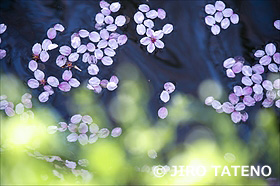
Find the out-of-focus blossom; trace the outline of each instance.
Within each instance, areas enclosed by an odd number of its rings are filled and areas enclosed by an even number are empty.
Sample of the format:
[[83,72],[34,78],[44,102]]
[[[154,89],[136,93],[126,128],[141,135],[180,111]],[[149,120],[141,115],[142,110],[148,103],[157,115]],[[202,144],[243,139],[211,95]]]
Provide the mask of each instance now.
[[[211,31],[214,35],[218,35],[219,34],[221,29],[219,28],[226,29],[230,26],[230,22],[233,24],[237,24],[239,21],[239,16],[233,12],[234,11],[230,8],[226,8],[226,6],[224,2],[222,1],[216,1],[214,5],[210,4],[207,4],[205,7],[205,11],[208,15],[205,18],[205,23],[209,26],[211,26]],[[219,25],[220,23],[220,27]]]
[[[58,131],[61,132],[65,132],[67,129],[72,133],[67,136],[67,141],[70,142],[74,142],[78,141],[81,145],[85,145],[89,143],[95,143],[98,139],[99,138],[106,138],[110,133],[110,132],[107,128],[99,129],[98,125],[94,124],[92,119],[91,116],[87,115],[82,116],[81,114],[76,114],[71,117],[69,125],[66,124],[68,123],[62,122],[59,123],[60,127],[54,126],[49,126],[47,130],[49,134],[53,134]],[[113,129],[111,135],[112,137],[116,137],[120,136],[122,132],[121,128],[118,127]],[[83,162],[79,162],[80,165]]]
[[15,105],[14,103],[7,101],[7,98],[9,98],[5,95],[1,95],[0,98],[0,110],[4,110],[7,116],[11,117],[17,115],[15,114],[20,115],[20,119],[25,120],[30,118],[34,118],[34,114],[31,110],[27,110],[32,108],[32,103],[31,98],[32,100],[32,95],[28,93],[25,93],[21,98],[21,102]]
[[[166,82],[164,85],[164,90],[161,92],[160,97],[161,101],[164,101],[162,102],[167,103],[170,99],[170,94],[174,92],[175,90],[175,85],[171,82]],[[166,107],[163,107],[158,110],[158,114],[159,118],[164,119],[167,117],[168,113],[168,111]]]

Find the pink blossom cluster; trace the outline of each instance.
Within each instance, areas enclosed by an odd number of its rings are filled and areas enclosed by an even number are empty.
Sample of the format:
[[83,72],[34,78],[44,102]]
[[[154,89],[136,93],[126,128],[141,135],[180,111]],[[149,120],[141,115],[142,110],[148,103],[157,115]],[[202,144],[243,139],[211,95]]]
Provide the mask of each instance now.
[[54,94],[53,88],[58,87],[61,89],[65,88],[64,87],[64,82],[61,86],[58,79],[54,76],[45,77],[45,73],[41,70],[39,68],[39,62],[46,63],[49,59],[49,55],[48,51],[52,50],[58,47],[59,46],[51,41],[57,36],[57,32],[64,32],[64,28],[61,24],[57,24],[53,27],[48,29],[47,34],[48,39],[44,39],[42,43],[37,43],[33,45],[32,49],[33,55],[33,59],[29,62],[28,67],[34,74],[34,78],[29,79],[27,83],[30,88],[35,89],[41,87],[43,87],[43,91],[39,96],[39,100],[40,102],[44,102],[48,101],[50,95]]
[[[210,4],[207,4],[205,7],[205,11],[208,15],[205,18],[205,23],[209,26],[211,26],[211,31],[214,35],[218,35],[220,33],[221,29],[227,29],[230,25],[231,24],[229,23],[236,24],[239,22],[239,18],[238,14],[234,13],[232,9],[230,8],[226,8],[226,6],[224,2],[222,1],[216,1],[214,5]],[[220,23],[220,27],[219,25]]]
[[24,119],[23,120],[30,118],[34,118],[34,113],[30,110],[28,110],[32,108],[32,95],[28,93],[25,93],[21,98],[21,103],[16,104],[16,106],[14,106],[14,103],[7,100],[9,98],[5,95],[1,95],[0,98],[0,110],[4,110],[7,116],[12,117],[16,115],[20,115],[20,119]]
[[150,54],[154,52],[156,48],[162,49],[166,45],[160,40],[162,39],[164,35],[170,34],[173,30],[173,25],[171,24],[165,24],[162,29],[158,30],[155,30],[155,25],[153,20],[157,18],[164,20],[166,17],[166,11],[160,8],[156,11],[157,10],[151,10],[149,6],[146,4],[143,4],[139,5],[138,10],[134,15],[134,20],[137,25],[136,28],[137,33],[142,36],[143,35],[147,35],[141,39],[140,42],[142,45],[147,46],[147,50]]
[[[54,156],[44,155],[34,149],[29,149],[29,152],[27,149],[26,153],[30,156],[35,158],[39,160],[43,160],[47,162],[52,163],[54,167],[53,172],[54,175],[63,181],[64,180],[64,176],[63,173],[71,171],[76,177],[80,176],[84,182],[90,181],[92,178],[92,173],[85,169],[83,168],[88,166],[89,162],[87,159],[82,159],[78,160],[78,162],[67,160],[65,160],[58,156]],[[33,152],[30,151],[32,150]]]
[[[39,96],[39,101],[44,102],[48,101],[50,95],[54,94],[54,87],[64,92],[69,92],[73,86],[75,88],[80,86],[80,81],[73,77],[72,69],[83,71],[76,64],[80,57],[82,62],[88,65],[87,70],[89,75],[94,76],[89,79],[87,88],[97,93],[101,92],[102,88],[106,88],[110,91],[117,89],[118,79],[116,76],[112,76],[109,81],[105,79],[101,80],[97,77],[99,70],[98,62],[100,61],[103,65],[108,66],[113,65],[113,58],[116,54],[116,49],[120,46],[125,44],[128,39],[126,35],[122,35],[117,32],[117,28],[125,25],[127,21],[125,16],[119,15],[115,18],[110,14],[118,12],[121,7],[119,2],[112,3],[110,4],[105,1],[100,1],[101,12],[95,15],[95,19],[96,23],[95,28],[98,30],[90,32],[84,29],[80,29],[78,32],[71,34],[71,46],[64,45],[58,48],[60,55],[57,56],[56,61],[57,67],[66,68],[62,75],[62,81],[60,82],[58,78],[54,76],[45,77],[45,73],[39,68],[38,62],[47,62],[50,56],[49,56],[48,51],[56,48],[59,46],[51,41],[56,37],[58,31],[63,33],[64,27],[60,24],[56,24],[53,28],[48,29],[47,34],[48,39],[46,39],[41,43],[43,44],[37,43],[32,47],[33,59],[29,63],[29,69],[34,72],[34,78],[28,80],[28,86],[33,89],[43,87],[43,91]],[[83,38],[85,42],[82,41]]]
[[[174,92],[175,90],[175,85],[173,83],[169,82],[168,82],[164,84],[164,89],[161,93],[160,96],[160,100],[165,103],[167,103],[170,99],[170,94]],[[166,107],[162,107],[158,110],[158,114],[159,118],[164,119],[167,117],[168,113],[168,111]]]
[[246,107],[251,107],[255,106],[257,102],[262,102],[262,106],[265,108],[271,107],[274,105],[278,108],[280,108],[280,78],[272,80],[265,79],[265,75],[268,73],[275,73],[279,76],[280,68],[280,57],[279,52],[276,52],[276,46],[272,43],[270,43],[265,46],[265,50],[257,50],[253,55],[258,59],[258,63],[252,66],[248,65],[245,65],[245,59],[239,56],[234,58],[229,58],[224,61],[223,66],[227,69],[226,73],[229,78],[235,78],[237,74],[242,74],[241,85],[235,85],[232,92],[230,93],[228,99],[230,100],[227,102],[221,103],[212,96],[206,98],[205,104],[213,107],[219,113],[226,112],[224,113],[231,114],[231,118],[234,123],[237,123],[241,121],[245,122],[249,117],[246,111]]
[[[0,23],[0,35],[4,33],[6,31],[7,27],[6,25],[2,23],[1,25]],[[0,49],[0,59],[3,59],[6,55],[6,50],[2,49]],[[0,36],[0,45],[2,42],[2,40]]]
[[[68,123],[62,122],[59,123],[59,127],[57,126],[50,126],[48,127],[48,131],[51,135],[58,131],[60,132],[64,132],[67,130],[72,133],[67,136],[67,141],[72,142],[80,141],[78,142],[82,145],[83,145],[95,143],[98,139],[99,138],[105,138],[109,136],[110,132],[107,128],[105,128],[99,129],[98,125],[94,123],[93,124],[93,119],[88,115],[83,116],[79,114],[76,114],[71,117],[69,125]],[[113,137],[118,137],[121,135],[122,131],[121,127],[117,127],[112,130],[111,135]]]

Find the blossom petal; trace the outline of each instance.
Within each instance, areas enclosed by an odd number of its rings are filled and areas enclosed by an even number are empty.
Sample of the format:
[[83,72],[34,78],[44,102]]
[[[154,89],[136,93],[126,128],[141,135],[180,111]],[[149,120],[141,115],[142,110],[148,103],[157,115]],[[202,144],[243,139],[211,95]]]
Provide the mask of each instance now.
[[75,114],[77,115],[73,115],[70,120],[72,122],[70,123],[76,124],[80,122],[81,122],[82,118],[81,114]]
[[156,40],[155,45],[157,48],[164,48],[165,45],[164,44],[161,40]]
[[100,37],[99,33],[98,33],[94,31],[89,34],[89,39],[93,42],[99,42],[100,38]]
[[29,79],[27,83],[30,88],[34,89],[39,87],[39,83],[38,80],[34,79]]
[[72,72],[69,70],[65,70],[62,75],[63,80],[68,81],[72,78]]
[[98,49],[97,48],[94,52],[95,57],[98,59],[102,59],[103,55],[104,55],[102,50]]
[[109,47],[113,49],[117,49],[118,48],[118,44],[116,40],[117,39],[110,39],[108,42]]
[[120,35],[117,40],[117,41],[120,46],[125,44],[126,43],[128,39],[126,35]]
[[106,24],[110,24],[109,25],[113,23],[114,23],[114,18],[111,16],[106,16],[104,20]]
[[216,12],[214,16],[216,22],[220,23],[222,21],[223,17],[223,16],[222,12]]
[[233,107],[232,103],[228,102],[226,102],[222,104],[223,113],[224,112],[228,114],[232,113],[234,110],[234,105]]
[[102,49],[107,47],[108,43],[106,40],[100,40],[98,44],[97,45],[98,48]]
[[40,54],[40,59],[42,62],[46,62],[49,58],[49,54],[45,51],[42,51]]
[[166,103],[170,100],[170,96],[168,92],[166,91],[162,91],[162,93],[160,95],[160,99],[165,103]]
[[89,79],[89,84],[93,86],[94,87],[99,85],[100,83],[100,79],[96,77],[93,77]]
[[38,80],[40,81],[44,79],[45,76],[44,72],[38,69],[34,72],[34,77]]
[[91,144],[96,142],[98,140],[98,136],[95,134],[91,134],[89,137],[88,143],[89,142]]
[[234,15],[230,16],[230,19],[233,24],[237,24],[239,21],[239,16],[236,14],[232,14]]
[[138,13],[137,11],[134,15],[134,20],[137,24],[141,24],[143,22],[144,18],[144,14],[143,13],[138,11]]
[[104,57],[103,57],[101,61],[102,61],[102,62],[105,66],[109,66],[113,64],[113,61],[111,57],[107,56],[106,56]]
[[218,25],[214,25],[211,27],[211,31],[214,35],[218,35],[220,32],[220,27]]
[[18,103],[20,104],[17,104],[15,108],[15,112],[18,114],[22,114],[24,111],[24,105],[22,103]]
[[106,55],[110,57],[112,57],[116,55],[116,53],[113,49],[109,48],[105,48],[107,49],[104,49],[105,56]]
[[79,46],[77,50],[77,53],[85,53],[87,49],[87,46],[82,44],[82,45]]
[[91,116],[87,115],[86,115],[82,117],[82,121],[85,123],[89,124],[93,122],[93,120]]
[[70,142],[74,142],[78,140],[78,134],[76,133],[71,133],[71,134],[67,136],[67,141]]
[[273,56],[273,59],[275,63],[280,64],[280,53],[276,52]]
[[71,90],[71,86],[66,82],[63,82],[59,84],[58,88],[62,91],[67,92]]
[[58,31],[63,32],[65,28],[64,29],[63,25],[59,24],[56,24],[54,27],[54,29]]
[[233,10],[231,8],[227,8],[222,11],[224,17],[231,17],[229,16],[233,15]]
[[37,43],[33,45],[32,50],[33,54],[38,55],[41,53],[42,47],[41,49],[41,44],[39,43]]
[[146,32],[146,27],[142,24],[138,24],[136,28],[137,33],[140,35],[144,35]]
[[80,37],[85,38],[89,36],[89,32],[87,30],[83,29],[81,29],[78,33]]
[[80,86],[80,82],[75,78],[71,78],[68,83],[70,84],[68,85],[71,85],[72,87],[76,87],[75,88]]
[[227,29],[230,25],[230,20],[228,18],[224,18],[221,22],[221,28],[223,29]]
[[166,24],[164,25],[162,30],[164,34],[170,34],[173,30],[173,25],[171,24]]
[[78,128],[79,133],[84,133],[88,132],[88,125],[85,123],[81,123]]
[[6,31],[7,27],[6,25],[2,23],[1,25],[0,23],[0,34],[2,34]]
[[114,128],[111,132],[111,136],[114,137],[119,137],[122,133],[122,129],[119,127]]
[[28,66],[30,70],[34,72],[36,70],[37,70],[38,67],[38,63],[36,61],[32,60],[30,61]]
[[165,10],[164,10],[160,8],[159,8],[157,12],[158,14],[158,18],[162,20],[166,18],[166,14]]
[[67,56],[71,54],[71,48],[68,46],[64,46],[60,47],[59,51],[62,55]]
[[49,76],[51,77],[48,77],[47,81],[49,85],[51,85],[53,87],[57,87],[59,84],[59,82],[57,78],[53,76]]
[[158,117],[162,119],[165,119],[167,117],[168,113],[168,111],[166,107],[161,107],[158,111]]
[[234,123],[237,123],[241,121],[241,117],[242,117],[240,112],[234,112],[231,114],[231,118]]
[[147,12],[146,13],[146,17],[150,19],[154,19],[158,17],[158,12],[155,10],[151,10]]
[[118,87],[116,83],[114,82],[110,82],[107,84],[107,88],[109,91],[113,91]]
[[139,5],[138,9],[143,12],[144,12],[144,13],[149,11],[150,9],[150,7],[146,4],[143,4]]
[[212,105],[213,100],[214,102],[214,97],[210,96],[205,99],[205,104],[209,106]]
[[[276,20],[274,23],[274,27],[279,30],[280,30],[280,20]],[[279,101],[279,100],[278,99],[278,101]],[[278,108],[279,108],[279,107],[278,106]]]
[[88,136],[85,134],[81,134],[78,136],[78,140],[81,145],[86,145],[88,142]]
[[113,76],[110,78],[110,82],[114,82],[116,84],[120,83],[119,82],[119,80],[117,76]]
[[9,107],[6,107],[5,110],[6,115],[10,117],[14,116],[15,114],[15,110],[14,112],[13,108]]
[[93,64],[91,64],[88,68],[88,73],[91,75],[97,75],[99,73],[99,69],[97,65]]
[[215,5],[216,10],[221,11],[223,11],[225,8],[225,3],[222,1],[217,1],[216,0]]
[[55,29],[53,28],[49,28],[47,32],[47,35],[49,39],[54,39],[55,38],[57,34]]
[[74,62],[78,60],[79,56],[79,54],[77,53],[71,53],[68,57],[68,59],[70,62]]
[[98,13],[97,15],[96,13],[95,20],[98,24],[102,24],[104,21],[104,15],[102,13]]
[[206,16],[205,19],[205,23],[210,26],[213,26],[216,22],[214,17],[212,16]]
[[164,84],[164,89],[170,94],[175,91],[175,85],[173,83],[169,82],[168,82]]
[[49,98],[49,95],[51,95],[47,92],[43,92],[38,96],[40,97],[38,97],[40,102],[47,102]]
[[155,49],[155,45],[152,43],[150,43],[147,47],[147,51],[150,53],[152,53]]
[[261,74],[264,73],[264,67],[262,65],[258,64],[254,65],[252,68],[253,72],[257,74]]
[[107,128],[103,128],[99,130],[97,134],[99,138],[106,138],[110,133],[110,132]]
[[151,44],[151,39],[149,37],[145,37],[141,39],[140,42],[142,45],[147,45]]
[[272,59],[270,56],[266,55],[262,57],[259,61],[260,64],[265,66],[269,64],[271,64],[269,63],[273,60]]
[[65,65],[67,60],[67,58],[63,55],[59,55],[56,60],[56,62],[57,66],[61,67]]
[[210,4],[207,4],[204,9],[205,9],[205,11],[207,14],[214,15],[215,11],[216,13],[216,7],[215,9],[214,5]]
[[273,90],[273,86],[272,82],[268,80],[264,80],[262,83],[263,88],[264,88],[268,91],[269,91]]
[[106,29],[111,32],[113,32],[117,30],[117,26],[115,24],[111,24],[107,26]]
[[115,20],[115,24],[120,27],[124,25],[126,23],[126,19],[125,16],[121,15],[117,16]]
[[265,51],[267,55],[272,56],[276,51],[276,46],[272,43],[270,43],[265,46]]
[[266,53],[262,50],[257,50],[254,54],[254,56],[259,58],[260,57],[264,56],[265,54]]
[[43,43],[42,41],[42,49],[46,51],[48,50],[48,46],[53,43],[50,41],[52,40],[47,39],[44,39]]
[[94,44],[93,43],[89,43],[85,46],[87,46],[87,50],[90,52],[94,52],[94,51],[96,48]]
[[110,5],[110,9],[112,12],[116,12],[119,11],[120,7],[121,9],[121,4],[119,2],[115,2]]

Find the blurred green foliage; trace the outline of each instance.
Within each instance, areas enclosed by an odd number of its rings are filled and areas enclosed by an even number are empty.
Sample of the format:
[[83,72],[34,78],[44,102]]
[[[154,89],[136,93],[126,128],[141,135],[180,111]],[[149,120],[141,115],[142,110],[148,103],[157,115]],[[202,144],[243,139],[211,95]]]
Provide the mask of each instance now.
[[[94,95],[91,91],[81,87],[72,91],[72,99],[67,106],[72,113],[88,114],[94,118],[94,122],[100,126],[112,129],[115,124],[123,128],[123,134],[117,138],[109,137],[105,139],[99,139],[96,143],[82,146],[77,143],[70,143],[65,140],[68,133],[57,133],[53,135],[48,134],[46,128],[61,121],[60,117],[51,107],[40,104],[33,97],[35,118],[25,121],[20,120],[18,116],[9,119],[1,110],[1,184],[33,184],[37,185],[44,184],[80,184],[85,183],[73,175],[70,171],[63,172],[64,180],[55,177],[52,171],[58,167],[52,163],[28,156],[26,152],[33,148],[44,155],[56,155],[66,160],[77,161],[84,158],[89,160],[88,170],[93,174],[93,178],[86,183],[98,185],[106,184],[113,185],[186,184],[193,185],[197,184],[222,185],[232,184],[247,185],[267,184],[266,178],[261,177],[219,176],[215,177],[212,170],[202,177],[193,176],[173,177],[168,174],[160,178],[155,177],[151,172],[151,167],[158,165],[174,165],[195,166],[202,165],[208,167],[212,165],[228,166],[235,165],[262,165],[262,163],[272,166],[272,177],[276,177],[280,174],[279,169],[279,127],[274,109],[261,109],[256,115],[254,126],[248,137],[248,142],[244,142],[238,135],[237,126],[232,123],[228,115],[224,114],[219,114],[204,105],[202,101],[190,95],[177,92],[172,94],[171,102],[167,104],[169,115],[165,120],[156,119],[148,108],[149,97],[152,92],[160,93],[160,90],[154,90],[150,89],[147,82],[135,66],[128,64],[119,67],[117,73],[121,81],[114,97],[104,103],[99,100],[99,95]],[[7,94],[11,101],[18,102],[22,94],[26,91],[20,81],[11,76],[1,76],[1,94]],[[151,159],[147,153],[153,149],[157,152],[157,158]],[[203,91],[203,87],[209,87],[212,81],[205,81],[199,91]],[[218,89],[220,96],[224,94],[222,89]],[[202,99],[206,95],[200,95]]]

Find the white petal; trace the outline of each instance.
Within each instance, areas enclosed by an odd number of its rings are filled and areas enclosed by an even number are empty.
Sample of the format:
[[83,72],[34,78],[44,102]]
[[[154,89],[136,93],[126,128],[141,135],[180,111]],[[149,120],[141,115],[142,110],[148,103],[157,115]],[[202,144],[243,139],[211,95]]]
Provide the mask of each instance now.
[[146,27],[142,24],[138,24],[136,28],[137,33],[140,35],[144,35],[146,32]]
[[164,34],[170,34],[173,30],[173,25],[171,24],[166,24],[165,26],[164,24],[163,30],[162,30]]
[[214,25],[211,27],[211,31],[214,35],[218,35],[220,32],[220,27],[218,25]]
[[147,51],[150,53],[152,53],[155,49],[155,45],[152,43],[150,43],[147,47]]
[[162,91],[161,96],[160,94],[160,99],[165,103],[166,103],[170,100],[170,96],[168,92],[166,91]]

